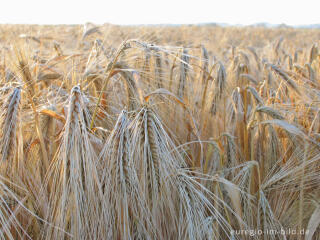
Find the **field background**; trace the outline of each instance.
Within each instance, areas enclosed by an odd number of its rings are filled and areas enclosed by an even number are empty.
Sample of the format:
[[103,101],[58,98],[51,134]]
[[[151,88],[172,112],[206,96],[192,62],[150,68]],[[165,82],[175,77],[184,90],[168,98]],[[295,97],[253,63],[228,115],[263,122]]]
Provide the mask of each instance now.
[[[284,235],[276,233],[282,229],[309,232],[309,234],[286,234],[286,239],[320,239],[320,141],[320,74],[319,29],[244,27],[222,27],[213,25],[151,26],[119,26],[106,24],[98,26],[89,23],[84,25],[39,26],[35,25],[0,25],[0,139],[1,174],[0,183],[0,239],[94,239],[264,239],[285,239]],[[262,236],[252,230],[265,231]]]

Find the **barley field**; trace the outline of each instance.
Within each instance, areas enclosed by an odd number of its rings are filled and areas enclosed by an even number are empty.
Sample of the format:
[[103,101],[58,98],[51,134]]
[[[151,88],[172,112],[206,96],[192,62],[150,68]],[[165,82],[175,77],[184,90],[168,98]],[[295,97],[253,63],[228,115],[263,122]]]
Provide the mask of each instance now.
[[35,25],[0,25],[0,239],[116,239],[233,239],[297,239],[320,240],[320,95],[320,29],[311,29],[247,27],[222,27],[213,25],[151,26],[136,26],[96,25],[88,23],[84,25],[39,26]]

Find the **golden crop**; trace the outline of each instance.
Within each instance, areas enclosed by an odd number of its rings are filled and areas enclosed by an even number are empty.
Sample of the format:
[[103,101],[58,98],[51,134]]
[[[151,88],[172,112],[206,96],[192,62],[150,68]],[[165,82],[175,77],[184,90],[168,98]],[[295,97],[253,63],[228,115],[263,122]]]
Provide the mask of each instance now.
[[[319,48],[320,30],[314,29],[200,26],[137,26],[133,27],[87,24],[83,26],[0,25],[0,32],[0,228],[0,239],[285,239],[320,239],[320,63]],[[308,234],[280,233],[284,229],[308,232]]]

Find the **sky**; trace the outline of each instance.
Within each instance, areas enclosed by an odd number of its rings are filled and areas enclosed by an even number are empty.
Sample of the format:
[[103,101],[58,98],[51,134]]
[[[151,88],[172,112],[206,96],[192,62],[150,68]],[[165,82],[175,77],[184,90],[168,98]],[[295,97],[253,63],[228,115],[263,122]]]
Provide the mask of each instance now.
[[37,24],[82,24],[89,22],[99,24],[108,23],[129,25],[132,24],[178,24],[217,23],[240,24],[247,25],[264,22],[275,24],[300,25],[320,23],[320,17],[319,10],[320,2],[315,0],[292,1],[278,0],[210,0],[183,0],[160,0],[156,1],[146,0],[88,0],[84,1],[80,0],[52,0],[48,1],[42,0],[5,0],[1,2],[0,23]]

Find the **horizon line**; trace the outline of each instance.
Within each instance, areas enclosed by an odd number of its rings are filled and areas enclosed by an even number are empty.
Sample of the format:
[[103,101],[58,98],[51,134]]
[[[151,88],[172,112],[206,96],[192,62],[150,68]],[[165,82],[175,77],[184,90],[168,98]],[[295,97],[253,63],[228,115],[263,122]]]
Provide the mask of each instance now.
[[256,27],[275,28],[279,27],[296,28],[320,28],[320,23],[300,24],[273,23],[265,22],[259,22],[251,24],[245,24],[237,23],[237,24],[222,22],[211,22],[189,23],[151,23],[129,24],[120,24],[107,22],[103,23],[96,23],[93,21],[87,21],[83,23],[0,23],[0,25],[28,25],[33,26],[31,25],[38,26],[75,26],[80,25],[91,24],[99,26],[107,25],[122,26],[128,26],[126,27],[135,26],[172,26],[208,26],[213,25],[211,26],[228,27]]

